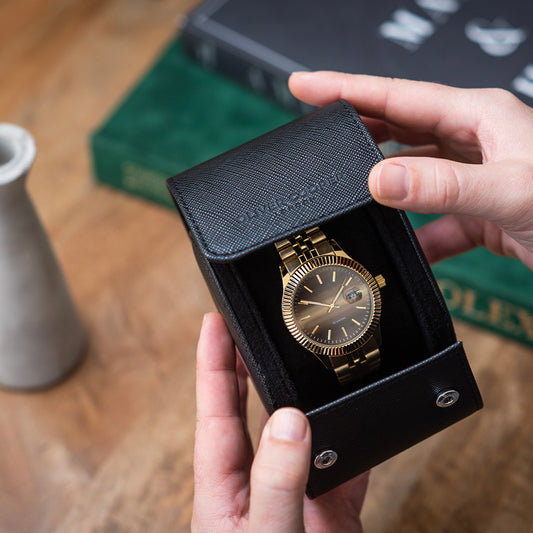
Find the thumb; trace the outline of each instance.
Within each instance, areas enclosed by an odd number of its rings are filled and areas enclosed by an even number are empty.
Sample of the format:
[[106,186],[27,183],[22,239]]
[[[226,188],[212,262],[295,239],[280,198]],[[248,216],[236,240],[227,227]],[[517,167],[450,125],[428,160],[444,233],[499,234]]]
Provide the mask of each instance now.
[[532,171],[531,167],[520,161],[510,160],[481,164],[466,164],[445,159],[425,157],[398,157],[382,161],[373,168],[369,177],[369,188],[376,201],[389,206],[421,213],[453,213],[476,216],[498,223],[519,223],[522,217],[529,217],[530,208],[533,197],[533,190],[531,177]]
[[264,429],[256,456],[252,466],[249,530],[254,533],[260,532],[295,533],[304,531],[303,516],[303,502],[309,470],[311,439],[311,433],[308,420],[302,412],[293,408],[283,408],[273,414]]

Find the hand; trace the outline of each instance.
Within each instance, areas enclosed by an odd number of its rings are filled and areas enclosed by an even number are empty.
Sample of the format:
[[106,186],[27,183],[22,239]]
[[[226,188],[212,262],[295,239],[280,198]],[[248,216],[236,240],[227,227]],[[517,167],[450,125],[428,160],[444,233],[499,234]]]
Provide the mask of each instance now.
[[478,246],[485,246],[494,253],[517,258],[533,270],[533,110],[521,102],[510,93],[499,89],[459,89],[431,83],[328,72],[294,73],[289,80],[290,89],[296,97],[311,104],[321,106],[343,97],[353,104],[377,142],[382,142],[390,139],[417,147],[402,153],[403,157],[388,158],[375,166],[369,175],[369,188],[374,198],[383,205],[424,213],[448,213],[418,230],[418,237],[430,262],[435,262]]
[[273,414],[264,429],[255,459],[246,423],[247,374],[243,364],[237,356],[233,342],[221,316],[211,312],[205,317],[198,345],[197,358],[197,424],[194,463],[195,490],[192,525],[192,531],[209,533],[222,531],[262,533],[294,533],[331,531],[336,532],[361,532],[360,512],[367,486],[368,474],[364,474],[314,500],[309,500],[304,494],[309,467],[311,443],[311,432],[306,416],[295,408],[283,408]]

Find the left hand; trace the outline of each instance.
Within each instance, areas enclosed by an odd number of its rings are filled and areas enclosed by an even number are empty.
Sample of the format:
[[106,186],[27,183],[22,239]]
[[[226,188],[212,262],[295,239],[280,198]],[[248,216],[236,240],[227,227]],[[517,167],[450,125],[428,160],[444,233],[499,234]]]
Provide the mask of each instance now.
[[305,496],[311,449],[311,432],[308,420],[302,412],[293,408],[281,408],[273,414],[264,428],[256,456],[254,456],[246,422],[247,373],[237,354],[231,337],[221,316],[211,312],[204,319],[197,350],[197,424],[194,460],[195,491],[192,524],[192,532],[229,531],[233,532],[308,533],[328,531],[361,533],[360,513],[368,481],[368,472],[312,501]]

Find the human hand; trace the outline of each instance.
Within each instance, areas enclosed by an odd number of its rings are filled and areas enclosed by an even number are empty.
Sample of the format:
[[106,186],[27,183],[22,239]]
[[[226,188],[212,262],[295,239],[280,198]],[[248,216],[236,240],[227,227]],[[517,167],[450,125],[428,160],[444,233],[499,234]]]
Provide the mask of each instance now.
[[360,513],[368,481],[368,472],[313,500],[309,500],[304,494],[308,475],[311,445],[311,433],[308,421],[304,414],[293,408],[280,409],[273,414],[264,429],[255,459],[247,427],[246,414],[247,388],[247,372],[236,352],[232,339],[221,315],[209,312],[205,317],[198,344],[197,357],[197,421],[194,466],[195,489],[192,524],[192,531],[209,533],[221,531],[262,533],[339,532],[361,532]]
[[293,73],[288,85],[296,97],[310,104],[321,106],[341,98],[350,102],[360,114],[377,143],[392,140],[416,147],[401,153],[402,157],[389,158],[375,165],[369,176],[369,188],[374,198],[383,205],[423,213],[446,213],[446,215],[420,228],[417,233],[428,260],[434,262],[466,251],[477,246],[485,246],[494,253],[517,258],[533,270],[533,110],[508,92],[500,89],[459,89],[431,83],[330,72]]

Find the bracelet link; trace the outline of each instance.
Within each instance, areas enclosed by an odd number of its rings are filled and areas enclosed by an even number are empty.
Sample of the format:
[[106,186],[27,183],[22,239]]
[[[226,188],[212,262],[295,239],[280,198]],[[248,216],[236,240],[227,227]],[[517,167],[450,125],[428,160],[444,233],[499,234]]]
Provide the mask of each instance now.
[[[351,360],[340,366],[334,367],[335,372],[338,380],[341,384],[346,384],[357,378],[361,377],[371,372],[380,366],[380,349],[375,349],[375,350]],[[349,354],[347,358],[351,358]]]
[[300,265],[314,257],[334,253],[334,247],[328,240],[326,236],[319,227],[314,227],[302,233],[279,241],[275,245],[282,261],[289,275]]

